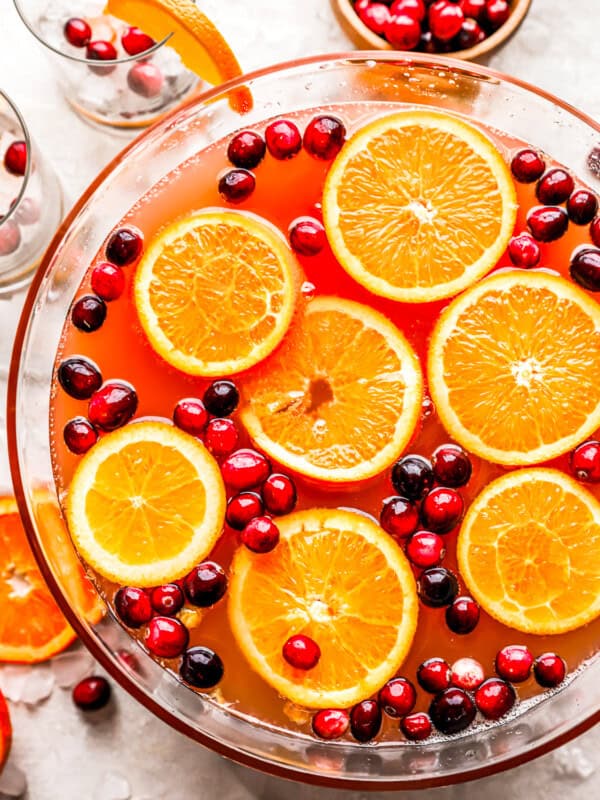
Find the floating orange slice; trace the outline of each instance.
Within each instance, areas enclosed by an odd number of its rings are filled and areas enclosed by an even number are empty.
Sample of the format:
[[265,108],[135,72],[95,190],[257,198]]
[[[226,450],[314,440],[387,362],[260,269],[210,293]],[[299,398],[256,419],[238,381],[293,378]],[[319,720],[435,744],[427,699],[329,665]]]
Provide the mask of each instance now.
[[0,691],[0,773],[1,773],[10,751],[12,740],[12,729],[9,711],[5,698]]
[[[255,671],[281,694],[299,705],[312,708],[349,706],[372,695],[399,669],[410,648],[416,628],[418,609],[415,582],[411,569],[401,549],[375,522],[354,512],[332,509],[315,509],[297,512],[277,520],[282,540],[269,554],[257,555],[242,547],[235,554],[229,591],[229,613],[232,630],[243,653]],[[321,657],[316,667],[308,671],[295,670],[283,659],[282,648],[289,637],[297,634],[309,635],[320,646]]]
[[375,120],[358,131],[340,151],[327,177],[323,197],[323,215],[329,241],[340,263],[353,278],[374,293],[403,302],[427,302],[455,295],[484,275],[496,264],[507,245],[515,224],[517,205],[513,180],[501,154],[490,140],[478,129],[456,117],[432,111],[410,110]]
[[297,297],[299,268],[285,240],[272,226],[253,215],[215,209],[198,212],[179,220],[166,228],[152,241],[138,267],[135,279],[135,303],[141,323],[154,350],[166,361],[178,369],[192,375],[215,376],[231,374],[250,368],[269,355],[282,339],[291,322]]
[[510,627],[526,633],[543,634],[559,634],[578,628],[600,615],[600,504],[592,495],[563,473],[550,469],[524,469],[505,475],[489,484],[471,505],[460,530],[457,547],[460,572],[470,591],[488,613]]
[[273,458],[290,469],[316,479],[333,482],[347,482],[363,480],[379,473],[393,462],[410,441],[419,418],[422,399],[422,377],[418,359],[403,335],[386,317],[366,306],[338,297],[321,296],[310,301],[304,315],[292,328],[281,348],[243,383],[242,420],[254,442]]
[[211,550],[222,530],[225,511],[225,491],[218,464],[199,441],[169,424],[158,422],[140,422],[125,427],[102,438],[81,460],[70,485],[67,503],[67,517],[71,536],[81,556],[100,574],[116,582],[141,586],[157,585],[183,576]]
[[428,374],[431,393],[441,420],[448,432],[469,451],[493,462],[510,465],[525,465],[543,462],[567,452],[600,426],[600,306],[580,289],[565,279],[540,271],[513,270],[493,275],[455,300],[442,314],[432,334],[428,359]]

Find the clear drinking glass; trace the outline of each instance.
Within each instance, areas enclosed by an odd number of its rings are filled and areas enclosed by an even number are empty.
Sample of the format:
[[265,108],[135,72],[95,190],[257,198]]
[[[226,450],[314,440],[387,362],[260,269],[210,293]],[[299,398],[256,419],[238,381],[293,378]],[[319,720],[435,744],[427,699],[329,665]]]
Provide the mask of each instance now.
[[0,294],[11,292],[24,284],[38,265],[45,249],[63,216],[63,198],[58,178],[33,143],[22,115],[8,96],[0,89]]
[[[161,43],[139,37],[123,42],[123,37],[130,28],[127,24],[103,13],[104,0],[13,0],[18,14],[31,33],[44,45],[55,69],[66,99],[73,108],[89,122],[126,133],[152,124],[198,87],[199,79],[195,74],[185,68],[176,52],[168,44],[168,36]],[[65,27],[71,19],[81,20],[89,26],[92,35],[87,36],[76,28],[69,41]],[[94,54],[102,56],[103,60],[92,58]],[[140,47],[141,52],[127,53]]]
[[[88,648],[126,690],[168,724],[212,749],[239,762],[287,778],[345,789],[407,789],[459,783],[506,769],[551,750],[600,721],[600,657],[595,657],[563,686],[538,701],[520,705],[518,712],[498,724],[482,726],[449,739],[437,736],[422,742],[381,742],[376,745],[320,741],[247,717],[234,707],[225,708],[211,697],[193,692],[146,654],[111,615],[95,628],[77,613],[56,559],[57,548],[48,547],[44,532],[45,490],[56,497],[48,425],[54,361],[65,318],[85,272],[109,232],[135,203],[163,178],[201,150],[237,130],[261,123],[267,118],[318,108],[339,110],[356,103],[374,103],[391,111],[416,105],[447,110],[532,143],[586,182],[593,191],[600,194],[600,168],[593,155],[600,143],[600,125],[555,98],[520,81],[480,67],[440,57],[357,52],[306,59],[253,73],[193,99],[129,145],[79,200],[37,274],[26,303],[17,334],[10,375],[8,431],[12,478],[29,540],[56,599]],[[255,101],[251,110],[241,115],[230,98],[245,83]],[[118,655],[125,648],[135,652],[135,661]]]

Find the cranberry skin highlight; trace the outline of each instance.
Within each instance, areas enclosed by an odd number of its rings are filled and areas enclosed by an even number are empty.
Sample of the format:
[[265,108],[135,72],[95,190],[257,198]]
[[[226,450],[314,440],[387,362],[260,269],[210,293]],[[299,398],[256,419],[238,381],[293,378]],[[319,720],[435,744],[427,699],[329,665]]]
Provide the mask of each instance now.
[[181,655],[188,645],[189,639],[189,633],[186,627],[176,618],[157,616],[149,622],[144,641],[149,651],[157,657],[165,659],[172,659]]
[[234,412],[238,405],[239,401],[239,392],[236,386],[232,381],[226,380],[216,380],[206,390],[203,396],[203,401],[205,406],[209,413],[216,417],[228,417]]
[[301,217],[293,222],[289,230],[289,239],[293,250],[298,254],[307,257],[312,257],[321,252],[327,243],[327,239],[324,226],[319,220],[311,217]]
[[527,217],[527,223],[530,230],[535,239],[541,242],[547,243],[560,239],[564,234],[568,228],[569,220],[568,215],[565,209],[561,207],[541,206],[531,210]]
[[455,599],[458,593],[458,581],[455,575],[444,567],[433,567],[423,571],[419,577],[417,583],[417,589],[419,598],[423,604],[429,607],[436,608],[450,605]]
[[581,225],[586,225],[592,222],[598,211],[598,198],[591,192],[583,188],[572,193],[567,202],[567,210],[570,219],[574,224]]
[[80,48],[87,46],[91,39],[92,33],[92,29],[86,20],[79,18],[70,18],[65,24],[63,29],[65,37],[72,46]]
[[406,455],[393,465],[391,475],[392,484],[398,495],[413,500],[418,500],[434,486],[434,476],[432,466],[429,460],[419,455]]
[[397,539],[403,539],[414,533],[418,526],[419,520],[419,515],[416,506],[406,498],[395,496],[385,498],[380,516],[380,522],[383,529],[392,536]]
[[218,191],[225,201],[231,203],[235,204],[243,202],[251,196],[255,189],[256,183],[255,177],[250,171],[238,168],[227,171],[220,179],[218,183]]
[[387,21],[385,25],[384,32],[385,37],[394,48],[400,50],[413,50],[418,46],[421,36],[421,27],[419,21],[412,17],[406,14],[392,15]]
[[484,670],[481,663],[472,658],[464,657],[457,660],[451,667],[451,681],[452,685],[467,691],[472,691],[484,682],[485,676]]
[[153,615],[153,611],[150,598],[147,592],[140,588],[131,586],[121,587],[117,592],[114,599],[115,610],[120,619],[130,628],[139,628],[148,623]]
[[264,483],[270,472],[270,465],[266,457],[256,451],[249,449],[239,449],[230,455],[221,465],[223,478],[228,487],[237,491],[248,489]]
[[342,709],[324,709],[319,711],[313,716],[312,723],[312,728],[315,735],[324,740],[332,740],[340,738],[347,733],[350,726],[350,718],[348,712]]
[[193,605],[197,607],[206,608],[213,606],[225,595],[228,583],[226,574],[220,565],[212,561],[206,561],[192,569],[184,579],[183,586],[186,598]]
[[263,503],[261,497],[257,494],[253,492],[243,492],[229,499],[227,506],[226,517],[227,524],[234,529],[240,531],[253,519],[263,515],[264,509]]
[[434,657],[427,660],[420,665],[417,671],[417,680],[420,686],[426,691],[430,693],[436,694],[446,689],[450,686],[451,678],[451,669],[447,662],[441,658]]
[[540,202],[550,206],[559,205],[568,199],[574,189],[574,182],[572,177],[564,170],[560,168],[555,168],[548,171],[540,180],[537,186],[536,194]]
[[424,712],[418,712],[408,715],[401,720],[400,724],[400,728],[405,738],[411,741],[421,741],[426,739],[431,735],[432,727],[431,718]]
[[570,467],[573,474],[576,479],[583,482],[596,483],[600,482],[600,442],[595,440],[591,440],[581,444],[572,452],[570,462]]
[[290,513],[295,507],[297,500],[297,494],[295,486],[292,480],[289,476],[279,473],[272,473],[266,480],[261,489],[261,493],[265,508],[270,514],[277,515],[284,515]]
[[253,131],[242,131],[234,136],[229,144],[227,152],[228,158],[235,167],[248,170],[254,169],[264,158],[266,151],[266,144],[263,138],[257,133]]
[[224,673],[224,665],[217,653],[207,647],[196,646],[187,650],[184,655],[180,667],[180,675],[184,681],[195,688],[204,689],[212,688],[220,682]]
[[117,229],[110,237],[107,243],[105,251],[107,260],[118,266],[123,267],[127,266],[138,260],[143,251],[143,236],[140,231],[131,227]]
[[561,657],[554,653],[550,652],[541,655],[534,661],[534,675],[536,680],[539,685],[545,688],[553,688],[562,683],[566,675],[566,663]]
[[201,436],[204,432],[208,423],[209,417],[208,413],[202,401],[198,398],[184,398],[176,404],[173,414],[173,420],[176,426],[185,432],[193,436],[197,437]]
[[238,432],[233,420],[226,418],[214,418],[208,424],[204,439],[205,446],[216,458],[229,456],[236,450],[238,443]]
[[75,705],[81,710],[87,712],[100,710],[107,705],[110,700],[111,694],[111,687],[107,680],[102,676],[90,676],[80,681],[74,688],[72,692],[72,698]]
[[434,532],[442,534],[450,532],[461,521],[464,510],[464,503],[462,497],[454,488],[436,487],[425,496],[421,508],[421,515],[425,528]]
[[102,262],[94,268],[91,277],[91,286],[96,295],[106,302],[110,302],[118,299],[122,295],[125,288],[125,276],[121,268],[108,262]]
[[437,730],[444,734],[453,734],[461,732],[470,726],[476,716],[476,706],[469,696],[464,690],[454,687],[450,687],[436,696],[430,705],[429,714],[433,723]]
[[389,716],[395,718],[401,717],[411,712],[416,702],[416,692],[412,683],[405,678],[399,677],[390,680],[383,686],[379,693],[378,697],[379,703],[383,711]]
[[121,38],[121,44],[128,55],[138,55],[151,49],[156,43],[155,39],[144,33],[139,27],[131,26],[126,31]]
[[471,633],[477,626],[480,616],[480,608],[473,598],[466,596],[458,597],[447,607],[445,614],[446,624],[451,631],[459,635],[465,635]]
[[102,375],[97,365],[87,358],[76,356],[62,361],[57,371],[57,378],[62,389],[70,396],[78,400],[89,399],[102,385]]
[[490,678],[483,683],[476,691],[474,697],[478,709],[487,720],[498,720],[510,711],[516,700],[516,695],[512,685],[499,678]]
[[500,678],[513,683],[518,683],[526,680],[530,677],[533,664],[533,656],[527,647],[519,645],[510,645],[503,648],[497,653],[495,661],[495,669]]
[[375,738],[381,729],[382,719],[382,713],[378,703],[373,700],[364,700],[353,707],[350,714],[350,727],[352,735],[358,742],[365,743],[371,741]]
[[241,541],[248,549],[255,553],[262,554],[270,552],[279,544],[280,532],[276,525],[269,517],[261,516],[252,519],[245,527],[241,535]]
[[82,417],[76,417],[67,422],[63,430],[63,438],[68,449],[73,453],[77,455],[81,455],[87,452],[96,442],[98,438],[96,430],[86,418]]
[[570,265],[570,274],[572,279],[581,286],[589,291],[596,292],[600,291],[600,249],[585,248],[581,250],[576,251],[572,257]]
[[269,124],[265,131],[265,137],[267,149],[272,156],[278,160],[286,160],[291,158],[299,152],[302,146],[302,138],[297,126],[293,122],[286,120],[278,120]]
[[515,154],[511,162],[511,170],[514,177],[519,183],[533,183],[539,179],[543,174],[545,170],[545,162],[536,151],[529,149],[524,149]]
[[412,564],[423,569],[429,568],[439,565],[444,558],[446,551],[444,541],[439,535],[428,531],[418,531],[411,536],[406,545],[406,554]]
[[26,141],[18,140],[12,142],[8,147],[4,156],[4,167],[11,175],[18,176],[24,176],[27,168],[28,155]]
[[541,250],[539,245],[531,235],[527,233],[521,233],[510,240],[508,247],[508,253],[514,266],[527,268],[537,266],[541,257]]
[[472,474],[472,465],[468,454],[458,445],[449,444],[438,447],[433,454],[432,459],[433,472],[436,480],[444,486],[452,488],[459,488],[467,484]]
[[106,318],[107,310],[105,303],[102,299],[94,295],[85,295],[75,302],[71,311],[71,321],[75,327],[85,333],[92,333],[99,329],[103,324]]
[[314,668],[319,662],[321,655],[321,651],[317,643],[311,638],[305,635],[299,634],[290,637],[285,643],[282,649],[282,655],[285,661],[291,666],[296,669],[307,671]]
[[162,616],[173,616],[179,612],[183,606],[185,601],[183,592],[179,585],[173,583],[171,584],[165,584],[154,588],[150,595],[151,604],[155,612]]
[[342,121],[336,117],[325,115],[321,115],[312,119],[306,127],[303,138],[303,147],[314,158],[327,161],[332,160],[337,154],[345,142],[346,134],[346,129]]
[[137,409],[138,403],[137,395],[133,387],[126,383],[118,381],[112,381],[104,384],[90,399],[88,407],[88,416],[91,423],[103,431],[110,432],[126,424],[134,415]]

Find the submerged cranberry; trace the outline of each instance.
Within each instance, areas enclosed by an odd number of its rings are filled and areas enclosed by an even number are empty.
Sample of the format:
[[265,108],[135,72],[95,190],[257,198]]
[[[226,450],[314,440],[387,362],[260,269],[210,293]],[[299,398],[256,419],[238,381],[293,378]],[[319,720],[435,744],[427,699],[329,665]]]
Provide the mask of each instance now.
[[348,712],[342,709],[322,709],[313,716],[312,723],[313,732],[320,738],[327,740],[331,740],[340,738],[347,732],[350,725],[350,720]]
[[232,164],[236,167],[249,170],[255,168],[264,158],[266,151],[266,144],[263,138],[257,133],[250,130],[240,132],[233,137],[228,146],[227,153],[228,158]]
[[451,676],[451,669],[447,662],[441,658],[435,657],[427,660],[418,667],[417,674],[417,679],[419,684],[425,691],[436,694],[446,689],[450,686]]
[[11,174],[17,176],[22,176],[26,173],[28,155],[26,142],[21,140],[11,142],[6,151],[4,157],[4,165],[6,170]]
[[389,8],[382,2],[372,2],[360,8],[358,12],[359,17],[364,24],[371,30],[378,35],[383,36],[385,31],[385,27],[391,16]]
[[253,492],[243,492],[229,499],[227,506],[226,520],[230,527],[241,531],[252,519],[263,515],[264,509],[263,503],[261,497],[257,494]]
[[497,654],[495,660],[495,669],[498,675],[505,680],[514,683],[522,682],[528,679],[531,673],[533,662],[533,657],[527,646],[515,645],[510,645],[501,649]]
[[508,247],[508,253],[513,264],[518,267],[534,267],[539,263],[541,255],[541,250],[539,245],[529,233],[522,233],[510,239]]
[[235,451],[238,443],[238,432],[235,424],[232,419],[224,418],[214,418],[208,424],[204,439],[205,445],[210,452],[217,457],[224,457],[229,455]]
[[419,455],[407,455],[395,463],[391,472],[391,481],[398,494],[411,500],[418,500],[433,486],[434,476],[431,463],[425,458]]
[[75,302],[71,311],[71,319],[74,326],[85,333],[90,333],[99,329],[103,324],[106,318],[107,310],[105,303],[102,299],[94,295],[85,295]]
[[493,30],[495,30],[502,26],[508,19],[510,15],[510,7],[507,0],[488,0],[486,7],[486,18]]
[[239,400],[239,393],[237,387],[232,381],[226,380],[216,380],[206,390],[203,396],[203,401],[205,406],[209,413],[216,417],[226,417],[232,414],[238,406]]
[[193,568],[184,579],[183,586],[186,597],[191,604],[198,607],[207,608],[216,604],[225,594],[228,583],[226,575],[222,567],[215,562],[207,561]]
[[399,50],[412,50],[416,48],[420,42],[421,36],[421,26],[418,20],[411,16],[405,13],[392,14],[385,23],[384,33],[385,37],[392,47]]
[[173,420],[176,426],[190,435],[197,437],[201,436],[204,432],[208,423],[209,417],[208,413],[202,401],[198,398],[183,398],[176,405],[173,414]]
[[553,688],[559,685],[565,679],[566,673],[566,663],[561,657],[552,652],[548,652],[539,656],[534,663],[534,675],[536,680],[539,685],[545,688]]
[[418,712],[407,715],[400,721],[400,728],[403,734],[408,740],[415,741],[421,741],[426,739],[431,735],[432,729],[431,719],[427,713],[423,712]]
[[536,240],[543,242],[549,242],[554,241],[563,236],[568,227],[568,215],[565,209],[561,207],[554,207],[542,206],[534,208],[530,211],[527,217],[527,223],[529,228]]
[[183,680],[190,685],[196,688],[203,689],[208,689],[213,687],[219,683],[223,676],[224,672],[223,662],[216,652],[207,647],[200,646],[196,646],[187,650],[184,655],[180,667],[180,674]]
[[151,604],[155,612],[163,616],[172,616],[178,613],[184,605],[185,598],[181,588],[178,584],[173,583],[162,585],[154,588],[150,595]]
[[187,647],[189,640],[189,632],[180,620],[169,617],[157,616],[150,621],[144,638],[145,645],[151,653],[159,658],[170,659],[180,656]]
[[319,661],[321,656],[321,651],[317,643],[311,638],[305,635],[299,634],[290,637],[285,643],[282,649],[282,655],[284,659],[288,664],[296,669],[305,670],[313,669]]
[[537,186],[536,194],[540,202],[546,205],[559,205],[567,200],[573,191],[574,187],[574,182],[572,177],[564,170],[560,168],[555,168],[548,171],[540,180]]
[[140,231],[133,228],[128,227],[116,230],[110,237],[106,246],[106,256],[108,260],[117,265],[123,267],[131,264],[138,260],[142,253],[143,249],[143,237]]
[[311,217],[300,217],[291,224],[289,231],[289,239],[293,250],[297,253],[304,256],[309,257],[317,255],[325,247],[327,240],[324,225],[318,220]]
[[73,689],[72,694],[72,698],[75,705],[81,710],[86,712],[99,710],[107,705],[111,696],[111,687],[107,680],[101,676],[90,676],[80,681]]
[[598,199],[590,190],[580,189],[572,193],[567,202],[567,209],[570,219],[574,224],[581,225],[586,225],[592,222],[598,210]]
[[97,365],[89,359],[79,356],[75,356],[62,361],[57,371],[57,378],[64,391],[70,396],[79,400],[88,399],[102,386],[102,375]]
[[425,528],[441,534],[451,531],[462,519],[464,508],[464,502],[459,492],[452,488],[436,487],[425,496],[421,508],[421,515]]
[[463,657],[454,662],[451,668],[451,679],[452,685],[467,691],[472,691],[484,682],[485,676],[484,669],[480,662],[470,657]]
[[90,42],[92,34],[92,28],[86,20],[79,18],[70,18],[65,24],[63,29],[65,37],[72,46],[80,48],[85,46]]
[[253,552],[261,554],[267,553],[273,550],[279,542],[280,537],[280,533],[278,528],[271,518],[264,516],[259,516],[250,520],[244,528],[241,535],[241,541],[247,548]]
[[240,203],[246,200],[255,191],[256,181],[254,175],[249,170],[237,168],[228,171],[219,179],[218,186],[218,190],[221,195],[227,202],[234,203]]
[[353,707],[350,713],[350,727],[352,736],[358,741],[362,743],[368,742],[374,739],[380,731],[382,722],[382,713],[379,704],[373,700],[364,700]]
[[111,381],[104,384],[92,397],[88,406],[88,416],[93,425],[104,431],[112,431],[126,424],[133,416],[137,410],[138,402],[137,394],[131,385],[120,381]]
[[480,615],[480,610],[479,606],[473,598],[466,596],[462,596],[456,598],[447,608],[445,614],[446,623],[449,629],[453,632],[460,635],[465,635],[473,631],[476,627],[479,621]]
[[590,225],[590,235],[593,243],[596,247],[600,248],[600,216],[594,219]]
[[383,686],[379,693],[378,698],[381,707],[386,714],[391,717],[401,717],[411,712],[416,702],[416,692],[412,683],[405,678],[399,677],[390,680]]
[[576,479],[583,482],[596,483],[600,482],[600,441],[590,440],[581,444],[572,452],[570,460],[570,467],[572,472]]
[[435,533],[427,531],[416,531],[408,541],[406,547],[406,554],[412,564],[421,568],[426,568],[436,566],[443,560],[446,551],[443,538]]
[[541,157],[536,151],[529,149],[523,149],[514,156],[511,162],[511,167],[512,173],[516,180],[521,183],[532,183],[536,181],[543,175],[545,168],[545,163]]
[[278,120],[269,124],[265,131],[265,135],[266,145],[269,152],[273,157],[279,160],[285,160],[293,157],[299,152],[302,146],[302,138],[297,126],[293,122],[286,120]]
[[149,595],[146,591],[140,588],[131,586],[127,586],[119,589],[115,595],[114,602],[116,613],[126,626],[132,628],[137,628],[141,627],[149,622],[153,615],[153,611]]
[[383,506],[380,515],[380,522],[383,529],[395,538],[402,539],[407,537],[414,533],[418,526],[419,518],[417,507],[408,499],[398,496],[392,496],[387,498],[383,502]]
[[157,43],[153,38],[145,33],[138,27],[132,26],[127,28],[121,39],[121,44],[128,55],[137,55],[145,52],[151,49]]
[[98,434],[92,424],[85,417],[76,417],[67,422],[63,431],[63,437],[66,445],[69,450],[77,455],[81,455],[87,452],[96,442],[98,438]]
[[431,703],[429,713],[432,721],[437,730],[444,734],[454,734],[465,730],[474,720],[476,713],[476,708],[474,702],[465,691],[456,687],[450,687],[435,697]]
[[337,154],[344,143],[346,135],[346,130],[342,121],[336,117],[327,115],[319,115],[311,120],[306,127],[303,138],[304,149],[315,158],[323,160],[332,160]]
[[587,290],[594,292],[600,291],[600,249],[585,248],[587,249],[578,250],[573,256],[570,263],[570,274],[573,280]]
[[457,596],[459,588],[457,579],[455,575],[447,569],[443,567],[433,567],[423,571],[419,577],[417,584],[419,597],[424,604],[430,607],[442,607],[451,604]]
[[460,446],[452,444],[445,444],[437,448],[433,454],[432,459],[433,472],[437,481],[447,487],[458,488],[467,484],[471,476],[472,470],[471,462],[468,455]]
[[114,301],[121,296],[125,288],[125,275],[121,268],[108,262],[102,262],[94,267],[91,277],[91,286],[96,295],[106,302]]
[[129,70],[127,76],[127,84],[130,90],[140,96],[148,99],[159,96],[165,84],[165,76],[158,66],[151,63],[144,62],[134,64]]
[[516,700],[516,694],[511,684],[499,678],[488,678],[475,692],[474,698],[478,709],[485,718],[491,720],[497,720],[510,711]]
[[265,508],[270,514],[277,515],[284,515],[290,513],[295,507],[297,500],[297,494],[295,486],[291,478],[285,474],[277,473],[272,473],[264,483],[261,489],[261,493]]
[[270,472],[270,465],[265,456],[254,450],[245,448],[236,451],[226,458],[222,465],[222,473],[225,483],[231,488],[238,491],[251,488],[263,483],[267,478]]
[[[118,55],[116,49],[112,43],[107,41],[98,40],[89,42],[86,48],[86,58],[91,61],[113,61],[117,59]],[[90,70],[99,75],[107,75],[111,73],[116,69],[116,65],[98,67],[89,65]]]
[[18,249],[21,243],[21,234],[19,226],[15,219],[3,220],[0,216],[0,257],[11,255]]
[[442,42],[447,42],[454,38],[460,31],[464,18],[463,12],[459,5],[452,3],[447,0],[438,0],[429,7],[429,23],[430,29],[434,37]]

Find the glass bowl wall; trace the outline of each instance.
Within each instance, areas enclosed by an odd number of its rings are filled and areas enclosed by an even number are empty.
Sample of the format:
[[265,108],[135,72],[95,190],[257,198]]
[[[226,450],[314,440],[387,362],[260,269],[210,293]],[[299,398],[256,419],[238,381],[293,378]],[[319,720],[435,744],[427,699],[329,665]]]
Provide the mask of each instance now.
[[[591,664],[566,687],[522,715],[498,725],[448,741],[373,746],[319,742],[246,719],[189,690],[137,648],[111,616],[94,630],[72,610],[71,598],[45,537],[43,520],[49,491],[55,497],[48,430],[52,369],[63,322],[84,273],[111,228],[150,187],[199,150],[238,129],[292,111],[358,102],[424,105],[462,114],[537,145],[600,193],[600,179],[589,156],[600,143],[600,127],[553,97],[488,70],[441,58],[374,53],[354,54],[308,59],[255,73],[243,79],[253,94],[254,107],[242,116],[231,108],[228,93],[243,82],[233,82],[193,100],[136,140],[97,178],[60,229],[31,288],[16,339],[9,386],[9,443],[13,480],[30,541],[57,600],[87,646],[124,688],[169,724],[211,748],[242,763],[291,778],[346,788],[413,788],[454,783],[496,772],[546,752],[600,720],[600,659]],[[118,656],[120,648],[136,647],[138,667]]]

